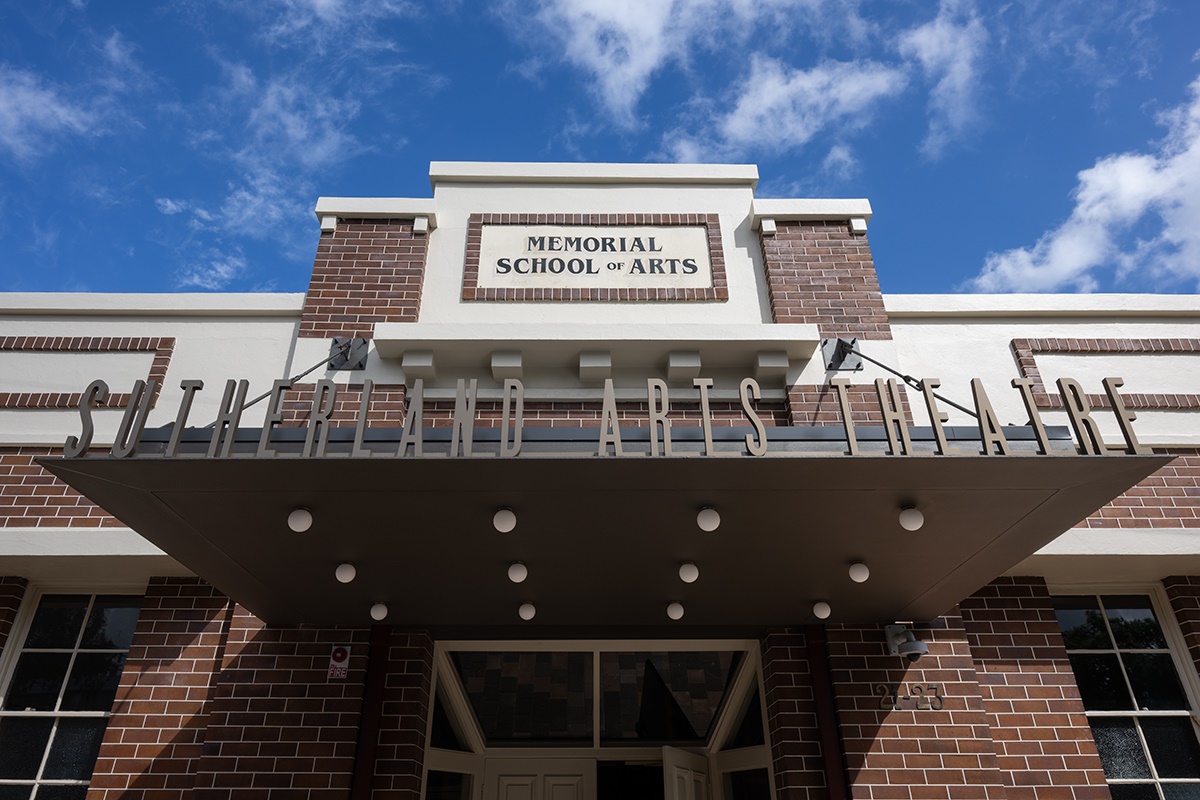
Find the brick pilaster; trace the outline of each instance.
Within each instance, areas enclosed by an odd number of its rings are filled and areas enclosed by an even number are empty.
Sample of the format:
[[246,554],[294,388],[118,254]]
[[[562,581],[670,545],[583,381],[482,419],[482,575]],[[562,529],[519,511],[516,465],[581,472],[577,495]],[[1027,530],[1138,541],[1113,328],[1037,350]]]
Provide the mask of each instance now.
[[432,704],[430,692],[433,660],[433,641],[424,633],[393,632],[389,644],[389,664],[384,693],[384,701],[372,794],[373,800],[421,800],[421,784],[427,725]]
[[798,630],[781,629],[768,632],[761,642],[764,695],[763,702],[767,720],[777,800],[824,800],[828,798],[814,696],[804,634]]
[[190,797],[202,751],[217,673],[221,663],[232,603],[209,585],[197,578],[154,578],[148,586],[88,794],[88,800],[149,800],[185,800]]
[[1109,792],[1046,586],[1041,577],[1001,577],[959,604],[996,747],[999,767],[1011,800],[1108,800]]
[[1173,576],[1162,580],[1173,611],[1180,628],[1191,659],[1197,671],[1200,672],[1200,576]]
[[4,647],[10,633],[27,587],[27,581],[23,578],[12,576],[0,576],[0,652],[3,652]]
[[419,313],[428,240],[427,235],[413,234],[413,219],[347,219],[338,221],[336,230],[322,233],[318,244],[311,281],[306,297],[299,336],[315,338],[338,336],[371,337],[376,322],[415,322]]
[[[827,628],[830,664],[853,800],[980,800],[1006,797],[979,685],[961,620],[955,612],[929,623],[912,626],[914,634],[928,645],[929,653],[915,663],[887,653],[882,625],[831,625]],[[943,699],[942,709],[918,709],[915,685],[937,684]],[[885,692],[910,696],[899,699],[900,709],[894,710]]]

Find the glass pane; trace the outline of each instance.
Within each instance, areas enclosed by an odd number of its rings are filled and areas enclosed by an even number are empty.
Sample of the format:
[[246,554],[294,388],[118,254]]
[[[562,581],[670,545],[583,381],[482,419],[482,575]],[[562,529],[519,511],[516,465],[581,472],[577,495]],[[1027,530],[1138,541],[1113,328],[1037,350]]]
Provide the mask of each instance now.
[[1159,796],[1156,787],[1152,784],[1109,784],[1112,800],[1158,800]]
[[1189,705],[1172,659],[1169,653],[1156,654],[1144,653],[1122,653],[1121,657],[1127,671],[1137,705],[1141,710],[1187,710]]
[[133,635],[134,629],[140,610],[141,598],[128,596],[98,596],[95,601],[85,629],[81,646],[85,648],[102,649],[128,649]]
[[464,752],[470,752],[468,748],[460,741],[459,737],[452,724],[446,711],[439,692],[435,697],[430,740],[430,746],[441,749]]
[[107,724],[107,719],[103,718],[59,719],[43,775],[43,779],[66,780],[88,780],[91,776]]
[[1137,735],[1132,718],[1091,718],[1089,722],[1107,779],[1132,778],[1151,778],[1148,764],[1140,741]]
[[35,718],[2,717],[0,721],[0,779],[23,779],[32,780],[36,777],[53,725],[53,719]]
[[735,651],[719,652],[656,652],[604,653],[600,654],[601,716],[601,741],[701,742],[705,740],[717,710],[723,701],[731,674],[741,655]]
[[1184,783],[1180,784],[1166,783],[1162,785],[1165,800],[1200,800],[1200,784],[1192,783]]
[[592,742],[593,665],[591,652],[457,652],[452,656],[479,724],[489,744],[504,742],[514,744]]
[[1200,778],[1200,751],[1190,717],[1167,718],[1144,718],[1139,720],[1154,765],[1160,778]]
[[5,710],[13,711],[26,710],[54,710],[71,658],[70,653],[36,653],[26,652],[21,655],[16,667],[4,706]]
[[1133,706],[1115,654],[1073,654],[1069,657],[1085,708],[1089,711],[1104,710],[1131,710]]
[[48,786],[44,785],[40,787],[37,793],[37,800],[85,800],[88,787],[85,783],[84,785],[68,786]]
[[76,657],[62,702],[61,709],[69,711],[89,710],[110,712],[126,657],[125,653],[80,653]]
[[1166,643],[1152,608],[1149,596],[1105,596],[1101,598],[1118,648],[1129,649],[1149,649],[1166,648]]
[[425,796],[426,800],[471,800],[471,775],[461,773],[443,772],[431,770],[427,773]]
[[1056,616],[1067,649],[1112,649],[1113,645],[1106,630],[1097,600],[1094,596],[1055,596],[1053,600]]
[[75,647],[90,599],[90,595],[46,595],[41,598],[24,645],[25,648],[50,648],[69,649]]
[[771,800],[769,776],[765,768],[753,769],[727,773],[724,774],[725,796],[739,800]]
[[0,785],[0,800],[28,800],[32,791],[32,785]]
[[736,732],[724,749],[728,750],[756,746],[765,744],[765,737],[763,731],[761,704],[757,687],[753,692],[746,708],[742,719]]

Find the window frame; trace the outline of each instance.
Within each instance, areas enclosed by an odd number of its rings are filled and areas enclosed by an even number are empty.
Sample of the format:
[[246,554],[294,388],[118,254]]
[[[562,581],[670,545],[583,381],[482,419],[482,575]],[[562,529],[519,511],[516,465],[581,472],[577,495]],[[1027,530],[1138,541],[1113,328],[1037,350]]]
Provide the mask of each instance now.
[[[27,585],[19,607],[0,655],[0,717],[42,718],[55,720],[55,732],[59,719],[106,719],[106,727],[112,716],[112,708],[103,711],[91,710],[69,711],[56,710],[44,711],[12,711],[2,709],[13,679],[37,610],[43,597],[47,595],[86,595],[90,597],[89,610],[96,597],[104,595],[121,595],[139,598],[145,603],[146,583],[113,582],[61,583],[31,584]],[[88,786],[92,780],[50,779],[37,778],[29,779],[0,779],[0,786],[33,786],[32,795],[36,800],[38,786]],[[52,738],[43,754],[38,770],[39,777],[45,768],[48,755],[54,744]],[[71,665],[80,652],[88,652],[92,649],[78,647],[81,643],[78,637],[71,650]],[[55,705],[60,705],[69,678],[71,666],[69,665]],[[67,650],[64,648],[32,648],[36,650]],[[79,634],[86,629],[86,615]]]
[[[1083,711],[1086,718],[1187,718],[1200,747],[1200,671],[1192,657],[1165,588],[1160,582],[1090,582],[1072,583],[1047,581],[1047,589],[1051,597],[1088,595],[1100,598],[1105,596],[1138,595],[1148,596],[1178,678],[1190,709],[1140,709]],[[1110,778],[1105,775],[1107,785],[1154,785],[1162,799],[1162,785],[1177,784],[1200,785],[1200,774],[1192,778],[1163,778],[1159,776],[1141,727],[1136,724],[1135,729],[1150,771],[1149,778]],[[1123,653],[1161,653],[1163,649],[1120,648],[1114,637],[1108,615],[1104,614],[1105,627],[1113,644],[1113,649],[1099,650],[1088,648],[1066,649],[1067,654],[1112,653]],[[1122,677],[1130,690],[1125,667],[1121,661]]]

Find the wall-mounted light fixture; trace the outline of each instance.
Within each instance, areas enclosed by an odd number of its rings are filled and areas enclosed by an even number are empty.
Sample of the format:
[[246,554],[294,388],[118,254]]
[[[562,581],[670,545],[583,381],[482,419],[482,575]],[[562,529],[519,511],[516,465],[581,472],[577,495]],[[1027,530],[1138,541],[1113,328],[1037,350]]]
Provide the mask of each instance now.
[[310,529],[313,523],[313,515],[309,509],[302,507],[297,507],[290,512],[287,518],[288,527],[294,532],[299,533],[303,533]]
[[699,578],[699,570],[697,566],[694,562],[688,561],[682,563],[679,569],[679,576],[682,581],[686,583],[693,583]]
[[869,579],[870,575],[869,567],[863,561],[855,561],[850,564],[848,571],[849,576],[851,580],[857,583],[864,583]]
[[339,565],[335,571],[335,576],[338,582],[345,584],[351,583],[356,578],[356,567],[352,564],[347,562]]
[[831,607],[829,603],[824,601],[818,601],[813,604],[812,611],[813,615],[819,619],[827,619],[831,614]]
[[901,508],[899,515],[899,522],[902,528],[911,532],[919,530],[924,524],[924,515],[916,506],[908,505]]
[[494,527],[498,532],[506,534],[514,530],[517,522],[515,513],[511,508],[503,507],[496,511],[493,517],[493,523]]
[[388,608],[386,604],[382,603],[375,603],[370,610],[370,614],[373,620],[377,621],[381,621],[387,617],[388,613]]
[[519,607],[518,612],[521,619],[527,621],[532,620],[536,614],[536,609],[533,603],[524,603]]
[[916,662],[924,655],[928,653],[928,646],[916,638],[912,631],[902,624],[885,625],[884,631],[889,654],[906,657],[910,662]]
[[528,568],[521,562],[517,561],[510,564],[507,570],[507,575],[510,581],[517,584],[524,582],[528,576]]
[[680,620],[684,615],[684,608],[682,604],[677,602],[672,602],[667,607],[666,612],[668,617],[672,620]]
[[712,507],[704,507],[698,512],[696,520],[698,527],[705,532],[710,532],[714,531],[719,527],[721,520],[718,511]]

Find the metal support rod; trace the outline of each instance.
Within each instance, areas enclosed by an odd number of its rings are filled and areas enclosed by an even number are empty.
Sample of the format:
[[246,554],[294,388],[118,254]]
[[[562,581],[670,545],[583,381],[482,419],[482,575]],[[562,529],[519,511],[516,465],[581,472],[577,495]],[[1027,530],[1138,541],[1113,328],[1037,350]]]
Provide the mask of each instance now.
[[[847,352],[853,353],[892,374],[898,377],[908,385],[919,391],[923,391],[922,382],[891,367],[867,355],[856,349],[844,340],[840,340],[842,349]],[[939,400],[969,415],[974,418],[978,419],[978,413],[951,400],[936,392],[932,392],[933,396]]]
[[[290,378],[288,383],[294,383],[304,377],[323,366],[329,365],[336,356],[348,353],[352,345],[352,340],[348,340],[340,345],[326,358],[304,371]],[[271,395],[273,391],[268,391],[243,404],[242,411],[265,399]],[[216,422],[214,422],[203,427],[207,428],[211,428],[215,426]]]

